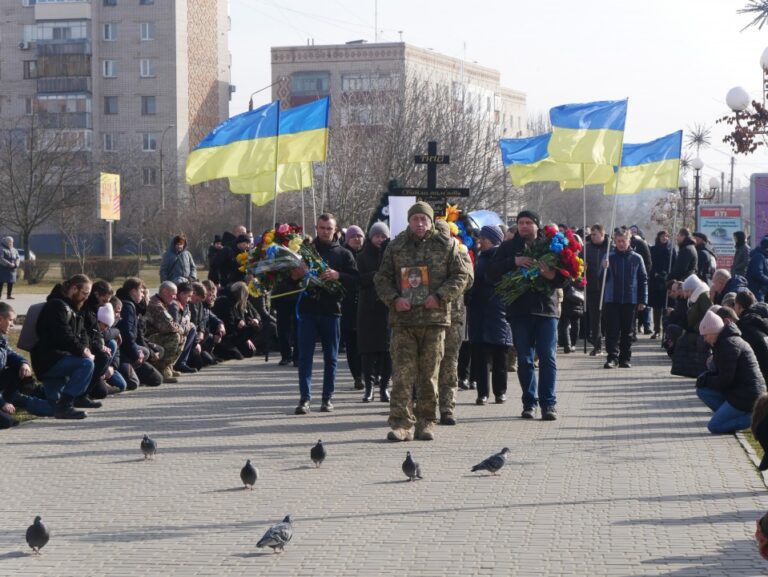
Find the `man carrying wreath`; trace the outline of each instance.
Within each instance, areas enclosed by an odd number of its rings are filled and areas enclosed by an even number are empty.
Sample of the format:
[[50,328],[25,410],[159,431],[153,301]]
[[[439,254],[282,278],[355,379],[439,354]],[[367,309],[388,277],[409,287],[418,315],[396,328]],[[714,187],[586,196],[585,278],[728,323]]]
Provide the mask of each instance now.
[[[488,266],[486,277],[489,282],[496,283],[505,275],[524,269],[534,275],[540,275],[546,282],[549,290],[542,292],[535,290],[527,290],[507,306],[507,318],[512,329],[514,344],[518,352],[519,363],[517,373],[522,392],[522,419],[535,419],[537,407],[541,406],[541,419],[551,421],[557,419],[556,402],[556,360],[558,309],[555,290],[564,286],[568,281],[560,272],[526,254],[528,248],[544,238],[538,214],[531,210],[522,210],[517,217],[517,234],[513,239],[502,242]],[[534,354],[539,356],[539,376],[538,381],[534,367]]]

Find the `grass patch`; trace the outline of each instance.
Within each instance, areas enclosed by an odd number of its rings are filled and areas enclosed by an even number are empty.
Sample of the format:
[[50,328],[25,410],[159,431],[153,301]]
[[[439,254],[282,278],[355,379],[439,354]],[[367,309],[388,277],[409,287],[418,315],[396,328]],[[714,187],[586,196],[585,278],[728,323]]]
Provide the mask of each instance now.
[[[15,294],[35,294],[48,295],[53,287],[58,283],[62,282],[61,267],[53,263],[49,271],[41,282],[34,284],[29,284],[24,281],[20,281],[15,284],[14,288]],[[141,270],[139,275],[144,281],[147,286],[153,288],[159,286],[160,282],[159,277],[159,265],[142,263]],[[114,288],[120,287],[125,279],[122,277],[118,277],[111,283]]]
[[760,444],[749,429],[742,431],[744,437],[755,452],[760,460],[764,457],[764,452]]

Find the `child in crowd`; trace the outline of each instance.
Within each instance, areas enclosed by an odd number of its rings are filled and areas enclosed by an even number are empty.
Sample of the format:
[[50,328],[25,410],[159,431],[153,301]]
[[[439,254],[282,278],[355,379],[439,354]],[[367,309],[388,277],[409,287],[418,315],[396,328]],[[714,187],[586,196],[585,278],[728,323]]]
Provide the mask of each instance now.
[[107,383],[121,392],[123,392],[128,388],[128,384],[123,376],[118,369],[120,365],[118,340],[120,336],[119,330],[113,327],[116,321],[115,313],[111,302],[99,307],[97,315],[98,323],[98,327],[106,345],[111,351],[111,357],[110,364],[106,370],[104,377]]

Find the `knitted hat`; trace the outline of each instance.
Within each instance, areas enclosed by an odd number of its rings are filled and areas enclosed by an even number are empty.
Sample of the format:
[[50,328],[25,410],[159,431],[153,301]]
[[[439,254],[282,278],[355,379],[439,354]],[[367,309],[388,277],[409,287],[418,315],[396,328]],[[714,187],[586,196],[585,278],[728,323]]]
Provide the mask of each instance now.
[[702,336],[719,334],[724,327],[724,323],[723,319],[709,309],[705,314],[699,326],[699,331]]
[[539,227],[541,226],[540,221],[541,223],[539,214],[534,211],[530,210],[524,210],[519,212],[517,216],[518,222],[522,218],[528,218],[533,221],[536,226]]
[[236,244],[245,243],[249,243],[252,241],[251,240],[248,235],[244,234],[240,234],[236,239]]
[[423,201],[419,201],[410,207],[407,214],[409,219],[415,214],[423,214],[429,217],[431,221],[434,221],[434,212],[432,207],[427,203]]
[[222,242],[222,238],[221,235],[217,234],[215,236],[214,234],[214,238],[213,243]]
[[349,239],[354,236],[366,237],[363,231],[359,226],[355,225],[350,225],[346,230],[345,238]]
[[494,246],[499,245],[503,240],[503,236],[498,226],[494,225],[487,225],[482,227],[478,236],[486,238],[492,242]]
[[760,244],[761,248],[765,250],[766,249],[768,249],[768,234],[761,239]]
[[388,238],[390,238],[390,232],[389,228],[385,222],[380,221],[373,224],[370,228],[368,234],[369,238],[372,238],[378,234],[382,234]]
[[98,309],[97,317],[98,321],[109,327],[113,325],[115,321],[115,314],[112,306],[109,302]]
[[706,234],[702,232],[698,231],[694,232],[692,236],[699,239],[704,241],[705,243],[708,242],[708,238]]

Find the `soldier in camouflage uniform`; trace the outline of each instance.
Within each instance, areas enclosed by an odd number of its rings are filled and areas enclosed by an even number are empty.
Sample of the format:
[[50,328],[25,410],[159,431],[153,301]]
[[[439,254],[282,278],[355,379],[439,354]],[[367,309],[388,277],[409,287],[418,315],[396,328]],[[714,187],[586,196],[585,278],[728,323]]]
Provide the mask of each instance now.
[[[450,324],[450,302],[461,297],[469,277],[469,271],[459,253],[459,242],[433,229],[434,212],[427,203],[417,202],[408,211],[408,228],[397,236],[388,246],[374,281],[379,298],[390,307],[389,321],[393,329],[390,346],[393,362],[393,383],[391,396],[388,439],[394,441],[407,441],[413,438],[411,428],[416,425],[415,437],[422,440],[432,440],[437,404],[439,367],[443,354],[445,331]],[[429,288],[429,295],[423,305],[413,305],[402,296],[407,284],[408,271],[416,266],[423,271],[422,278]],[[411,404],[412,390],[415,381],[418,401],[414,414]]]
[[[454,413],[455,405],[455,395],[458,385],[458,374],[457,370],[460,348],[466,334],[466,310],[463,295],[451,301],[451,323],[446,331],[443,357],[440,364],[438,383],[438,388],[440,419],[440,425],[456,425]],[[473,283],[474,269],[466,245],[460,244],[458,249],[470,276],[463,292],[469,291]],[[438,220],[435,224],[435,228],[450,238],[450,230],[444,221]]]
[[166,281],[160,284],[158,292],[150,298],[145,317],[146,325],[145,335],[147,340],[161,347],[164,351],[163,355],[156,361],[151,361],[153,365],[162,375],[166,382],[174,377],[172,367],[180,355],[185,341],[184,330],[181,325],[175,322],[168,310],[168,306],[176,299],[177,287],[173,282]]

